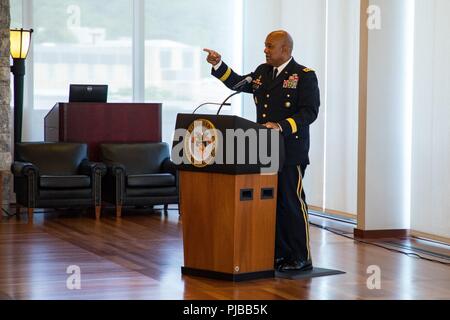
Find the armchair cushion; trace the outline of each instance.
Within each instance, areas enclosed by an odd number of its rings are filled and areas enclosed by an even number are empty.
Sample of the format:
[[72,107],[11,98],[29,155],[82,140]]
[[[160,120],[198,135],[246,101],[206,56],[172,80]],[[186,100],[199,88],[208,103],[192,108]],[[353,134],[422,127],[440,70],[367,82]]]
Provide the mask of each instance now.
[[74,175],[78,174],[78,170],[81,163],[87,156],[87,144],[63,143],[21,143],[16,145],[17,155],[17,159],[23,162],[27,162],[31,163],[38,168],[41,175]]
[[132,175],[128,175],[127,180],[128,178],[127,185],[129,187],[158,187],[175,186],[175,176],[169,173],[163,173],[159,174],[150,174]]
[[89,188],[91,184],[91,180],[89,176],[81,175],[61,176],[42,175],[40,178],[40,188],[47,188],[51,189],[54,188],[59,189],[82,188]]
[[128,188],[127,191],[127,196],[130,197],[161,197],[178,196],[178,191],[177,189],[174,185],[173,187],[153,188]]
[[109,166],[114,163],[122,164],[126,171],[126,175],[135,175],[159,173],[162,168],[162,164],[165,159],[169,158],[169,149],[167,143],[124,143],[122,144],[102,144],[100,147],[102,160]]
[[76,205],[76,200],[88,199],[92,204],[92,190],[85,188],[81,188],[77,189],[40,189],[39,194],[41,200],[64,200],[67,205],[70,201],[74,201],[73,204]]

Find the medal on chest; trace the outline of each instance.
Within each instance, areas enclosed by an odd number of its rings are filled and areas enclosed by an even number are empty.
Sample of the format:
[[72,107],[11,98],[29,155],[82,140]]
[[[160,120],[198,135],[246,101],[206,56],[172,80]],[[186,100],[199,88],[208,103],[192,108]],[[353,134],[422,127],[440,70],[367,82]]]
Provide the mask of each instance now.
[[293,74],[286,80],[284,80],[283,84],[283,88],[294,89],[296,89],[298,84],[299,79],[298,74]]
[[259,89],[262,84],[261,77],[262,77],[260,74],[258,78],[253,80],[252,82],[253,86],[254,91],[255,90]]

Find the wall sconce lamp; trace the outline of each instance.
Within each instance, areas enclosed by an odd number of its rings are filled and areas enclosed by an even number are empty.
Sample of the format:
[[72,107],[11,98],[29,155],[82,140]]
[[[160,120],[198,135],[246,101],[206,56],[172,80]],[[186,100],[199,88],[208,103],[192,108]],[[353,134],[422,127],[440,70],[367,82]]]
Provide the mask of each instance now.
[[31,36],[33,29],[28,30],[20,29],[10,29],[10,52],[13,59],[13,66],[11,66],[11,71],[14,76],[14,144],[22,142],[22,128],[23,106],[24,83],[25,67],[25,62],[29,49],[31,41]]

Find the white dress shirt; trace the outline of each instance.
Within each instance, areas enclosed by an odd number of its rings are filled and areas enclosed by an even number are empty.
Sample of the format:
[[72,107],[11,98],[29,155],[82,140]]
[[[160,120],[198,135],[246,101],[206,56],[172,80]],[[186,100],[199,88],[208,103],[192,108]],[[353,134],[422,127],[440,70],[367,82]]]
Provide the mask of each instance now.
[[281,74],[282,70],[286,69],[285,68],[289,63],[292,59],[292,56],[290,59],[278,67],[274,67],[274,69],[277,68],[278,70],[277,77]]

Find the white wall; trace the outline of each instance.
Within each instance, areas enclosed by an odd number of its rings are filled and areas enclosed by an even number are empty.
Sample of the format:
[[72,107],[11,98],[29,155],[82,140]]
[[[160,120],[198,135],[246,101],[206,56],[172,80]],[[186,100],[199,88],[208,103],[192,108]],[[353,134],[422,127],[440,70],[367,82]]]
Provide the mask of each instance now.
[[359,32],[359,0],[282,0],[281,5],[281,26],[292,34],[294,41],[294,58],[300,63],[315,70],[318,77],[321,94],[321,105],[319,113],[319,117],[311,127],[311,143],[310,156],[311,164],[308,169],[305,180],[305,189],[307,193],[307,200],[309,204],[317,207],[339,211],[347,213],[356,214],[357,132],[358,84]]
[[409,132],[409,115],[411,107],[408,103],[409,89],[407,76],[413,65],[408,58],[411,54],[413,49],[407,41],[413,26],[409,24],[411,0],[371,0],[369,4],[381,7],[382,26],[380,30],[369,30],[368,46],[367,106],[366,170],[365,227],[357,226],[366,230],[409,229],[409,176],[408,163],[410,159],[410,152],[408,148]]
[[324,200],[326,209],[357,215],[357,154],[358,132],[359,50],[359,35],[360,5],[359,0],[328,0],[327,73],[326,84],[327,88],[326,103],[326,124],[325,189]]
[[448,35],[450,30],[450,21],[448,17],[450,10],[450,0],[416,0],[414,79],[414,88],[412,162],[411,229],[443,237],[450,238],[450,91],[450,39]]
[[[423,232],[450,237],[450,172],[447,168],[450,163],[450,89],[450,39],[447,35],[450,26],[446,18],[450,4],[448,0],[373,0],[369,3],[381,7],[382,29],[369,31],[369,52],[367,130],[366,199],[365,230],[410,228]],[[260,63],[264,61],[263,44],[265,37],[270,31],[281,28],[291,33],[294,39],[294,56],[297,61],[316,70],[318,76],[322,102],[319,119],[311,126],[311,163],[305,180],[308,203],[315,206],[356,214],[357,122],[357,107],[359,36],[359,0],[353,0],[247,0],[245,5],[244,50],[244,72],[250,72]],[[255,119],[254,101],[248,95],[244,100],[244,116]],[[412,22],[415,13],[415,29]]]
[[316,121],[310,128],[311,139],[310,160],[311,164],[307,170],[305,180],[305,189],[308,204],[319,207],[323,207],[324,157],[324,124],[326,64],[326,0],[281,0],[281,28],[285,29],[292,35],[294,42],[294,47],[293,56],[297,62],[315,70],[319,81],[319,86],[321,93],[321,106],[319,112],[319,117]]
[[[280,28],[280,5],[278,1],[274,0],[244,0],[244,20],[243,51],[243,74],[249,73],[255,70],[258,65],[265,62],[264,48],[264,44],[267,34],[272,31]],[[243,100],[243,117],[256,122],[256,111],[254,102],[251,95],[247,94],[242,96]]]

